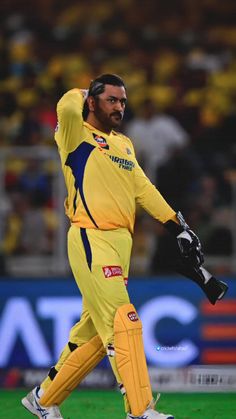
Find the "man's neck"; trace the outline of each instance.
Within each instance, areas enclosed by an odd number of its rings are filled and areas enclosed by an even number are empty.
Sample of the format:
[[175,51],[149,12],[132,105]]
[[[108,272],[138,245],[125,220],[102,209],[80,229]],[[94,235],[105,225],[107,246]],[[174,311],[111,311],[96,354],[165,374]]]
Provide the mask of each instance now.
[[86,122],[92,126],[96,129],[109,135],[112,130],[104,127],[96,118],[94,118],[93,114],[89,114],[86,120]]

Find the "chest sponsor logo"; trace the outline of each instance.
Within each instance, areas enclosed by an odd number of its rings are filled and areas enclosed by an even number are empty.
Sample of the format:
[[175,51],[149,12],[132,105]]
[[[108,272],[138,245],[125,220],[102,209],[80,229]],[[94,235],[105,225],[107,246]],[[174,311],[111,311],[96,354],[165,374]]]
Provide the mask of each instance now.
[[119,168],[130,171],[134,170],[135,164],[133,161],[122,158],[108,154],[107,155],[112,161],[113,162],[117,164]]
[[127,314],[127,315],[130,321],[135,322],[139,320],[137,313],[134,311],[132,311]]
[[97,143],[99,146],[100,147],[103,149],[107,149],[107,150],[109,149],[109,145],[107,143],[106,139],[98,135],[94,134],[93,135],[94,139]]
[[123,276],[122,270],[121,266],[106,266],[102,267],[105,278],[109,278],[117,276]]

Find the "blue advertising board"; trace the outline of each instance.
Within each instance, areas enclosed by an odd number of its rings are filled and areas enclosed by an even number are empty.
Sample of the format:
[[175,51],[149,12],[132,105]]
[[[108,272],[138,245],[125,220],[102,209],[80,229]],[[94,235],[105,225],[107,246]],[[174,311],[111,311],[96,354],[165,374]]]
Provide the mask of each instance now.
[[[151,279],[146,278],[138,279],[130,279],[128,289],[131,301],[135,306],[143,323],[143,331],[146,355],[149,365],[155,365],[161,367],[182,367],[195,364],[236,364],[236,279],[225,279],[229,286],[229,292],[223,301],[219,302],[215,306],[211,306],[202,292],[195,284],[188,280],[175,277],[158,277]],[[0,298],[0,369],[16,368],[47,368],[54,364],[68,338],[69,331],[72,325],[79,320],[82,307],[82,299],[78,289],[72,278],[62,279],[37,280],[33,279],[21,280],[1,280],[0,285],[1,289]],[[104,360],[104,366],[108,365]]]

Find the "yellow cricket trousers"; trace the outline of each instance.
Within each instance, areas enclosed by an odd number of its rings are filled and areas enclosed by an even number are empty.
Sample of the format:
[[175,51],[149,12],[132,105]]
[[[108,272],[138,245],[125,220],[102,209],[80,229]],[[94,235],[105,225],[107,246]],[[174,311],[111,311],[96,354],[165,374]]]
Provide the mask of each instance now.
[[79,346],[91,339],[95,335],[99,334],[105,348],[109,344],[113,344],[113,334],[114,318],[117,308],[130,302],[125,282],[128,276],[129,267],[132,244],[132,237],[128,230],[123,228],[109,231],[79,228],[72,224],[68,233],[68,253],[70,265],[83,299],[83,309],[80,321],[72,328],[69,340]]

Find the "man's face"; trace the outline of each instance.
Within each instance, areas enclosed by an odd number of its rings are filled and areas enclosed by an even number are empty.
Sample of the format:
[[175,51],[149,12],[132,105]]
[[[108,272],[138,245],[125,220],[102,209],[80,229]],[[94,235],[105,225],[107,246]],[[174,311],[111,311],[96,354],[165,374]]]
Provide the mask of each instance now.
[[108,129],[115,129],[120,126],[123,119],[125,107],[127,99],[125,90],[126,89],[122,86],[105,85],[105,89],[104,92],[95,98],[94,109],[94,116],[104,128]]

